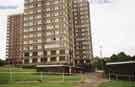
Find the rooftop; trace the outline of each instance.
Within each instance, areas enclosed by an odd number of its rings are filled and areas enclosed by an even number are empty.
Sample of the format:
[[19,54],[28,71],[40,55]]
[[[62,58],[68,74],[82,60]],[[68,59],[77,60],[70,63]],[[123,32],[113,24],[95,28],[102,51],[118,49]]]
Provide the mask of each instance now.
[[127,61],[123,62],[114,62],[106,63],[106,65],[114,65],[127,64],[135,64],[135,61]]

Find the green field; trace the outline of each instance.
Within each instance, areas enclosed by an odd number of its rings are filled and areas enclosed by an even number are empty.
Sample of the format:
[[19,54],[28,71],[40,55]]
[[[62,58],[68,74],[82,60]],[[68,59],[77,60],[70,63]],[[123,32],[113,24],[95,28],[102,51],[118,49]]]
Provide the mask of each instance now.
[[135,82],[123,81],[111,81],[107,83],[104,83],[98,86],[99,87],[135,87]]
[[6,84],[0,85],[0,87],[74,87],[75,85],[76,84],[69,83],[63,82],[65,83],[31,83],[27,84],[29,83],[21,84],[22,83],[18,84],[16,83],[12,84],[14,83],[10,84]]
[[[36,72],[36,70],[34,69],[28,69],[16,68],[0,67],[0,87],[73,87],[78,85],[81,79],[80,75],[76,75],[68,76],[61,74],[52,74]],[[135,87],[135,82],[123,81],[111,81],[109,82],[100,84],[98,87]]]
[[[75,84],[79,82],[80,80],[80,76],[78,75],[67,76],[62,74],[56,74],[54,75],[46,73],[35,72],[37,71],[33,69],[29,69],[15,68],[7,68],[3,67],[5,68],[0,68],[0,87],[71,87],[75,86],[72,84]],[[22,83],[28,83],[26,84],[20,84]],[[50,84],[51,81],[51,83],[54,82],[53,84]],[[32,82],[34,83],[31,83]]]

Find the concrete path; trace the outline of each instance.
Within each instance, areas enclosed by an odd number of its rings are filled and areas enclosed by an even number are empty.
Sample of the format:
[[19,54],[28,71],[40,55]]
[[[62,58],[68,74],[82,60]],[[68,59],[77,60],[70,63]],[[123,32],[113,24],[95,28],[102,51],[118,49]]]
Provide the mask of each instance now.
[[78,87],[98,87],[96,86],[102,83],[107,82],[109,81],[107,80],[103,78],[102,79],[102,74],[100,73],[89,73],[91,74],[86,74],[84,75],[85,79],[85,82],[79,85],[81,86]]

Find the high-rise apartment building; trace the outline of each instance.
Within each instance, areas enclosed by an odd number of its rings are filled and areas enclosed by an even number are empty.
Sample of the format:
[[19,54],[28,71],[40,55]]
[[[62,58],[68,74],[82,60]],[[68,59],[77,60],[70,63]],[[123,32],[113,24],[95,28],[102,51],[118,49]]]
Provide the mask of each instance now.
[[22,59],[21,54],[22,49],[21,51],[22,45],[22,38],[23,34],[22,36],[23,24],[23,14],[16,14],[18,15],[14,15],[8,16],[8,20],[7,31],[7,46],[6,50],[7,50],[6,54],[8,63],[13,64],[20,64],[22,60],[21,57]]
[[24,32],[23,55],[23,63],[26,64],[69,64],[74,61],[73,60],[74,52],[73,54],[74,48],[73,24],[72,15],[72,0],[25,0],[24,20]]
[[89,64],[91,59],[93,58],[92,45],[92,40],[90,21],[90,13],[89,4],[88,0],[72,0],[73,2],[73,19],[74,31],[75,51],[75,63],[76,65],[85,64]]
[[38,65],[42,65],[40,64],[47,65],[72,65],[70,64],[77,65],[81,65],[86,64],[86,65],[90,64],[90,60],[93,58],[92,49],[91,29],[90,27],[89,4],[88,0],[25,0],[24,17],[24,24],[22,34],[23,39],[21,43],[22,43],[21,49],[22,47],[21,55],[23,64]]
[[89,4],[88,0],[25,0],[24,18],[23,43],[23,63],[26,64],[72,64],[76,65],[85,64],[89,64],[91,59],[92,59],[92,43],[91,34],[90,23],[89,8]]

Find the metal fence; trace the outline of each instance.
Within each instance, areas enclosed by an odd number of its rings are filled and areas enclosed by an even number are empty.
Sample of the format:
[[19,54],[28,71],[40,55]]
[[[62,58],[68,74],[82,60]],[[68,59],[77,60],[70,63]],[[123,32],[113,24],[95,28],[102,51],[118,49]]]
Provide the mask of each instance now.
[[116,73],[112,73],[110,72],[105,75],[107,76],[109,80],[122,80],[135,81],[135,75],[133,74],[126,74]]
[[27,81],[25,82],[32,81],[44,81],[51,82],[49,81],[53,82],[51,81],[55,82],[59,82],[70,81],[75,82],[73,81],[78,82],[81,80],[81,76],[78,74],[61,73],[47,72],[15,72],[11,71],[13,72],[0,72],[0,83],[14,82],[21,81],[19,82],[23,82]]

